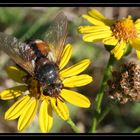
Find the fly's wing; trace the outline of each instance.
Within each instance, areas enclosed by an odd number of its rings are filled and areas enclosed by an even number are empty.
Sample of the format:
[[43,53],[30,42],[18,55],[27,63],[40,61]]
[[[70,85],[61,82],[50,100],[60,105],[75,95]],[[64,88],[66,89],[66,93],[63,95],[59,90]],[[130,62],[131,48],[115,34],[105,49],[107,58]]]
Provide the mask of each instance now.
[[15,62],[17,64],[27,71],[28,73],[32,75],[34,74],[34,70],[33,66],[31,62],[27,60],[25,60],[23,49],[27,44],[19,42],[16,38],[9,35],[5,34],[1,32],[0,33],[0,49],[2,50],[9,55],[10,59],[11,57]]
[[53,58],[54,56],[54,60],[58,65],[60,62],[61,57],[64,47],[64,45],[67,33],[67,18],[62,11],[61,13],[59,13],[56,17],[52,22],[52,23],[47,31],[45,35],[44,40],[49,47],[51,52],[52,52]]

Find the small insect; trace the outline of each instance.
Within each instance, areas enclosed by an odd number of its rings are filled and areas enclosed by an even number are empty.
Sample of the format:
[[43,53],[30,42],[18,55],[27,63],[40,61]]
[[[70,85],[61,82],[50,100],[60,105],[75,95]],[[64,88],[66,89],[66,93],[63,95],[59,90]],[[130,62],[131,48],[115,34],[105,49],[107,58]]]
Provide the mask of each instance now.
[[59,77],[59,66],[58,68],[60,61],[62,52],[63,52],[66,37],[67,33],[67,18],[64,14],[62,11],[61,13],[56,16],[46,33],[44,39],[42,40],[36,39],[38,40],[30,40],[26,42],[21,42],[16,38],[12,36],[0,32],[0,49],[1,49],[10,56],[12,60],[29,74],[29,76],[34,77],[42,86],[43,90],[43,94],[46,95],[54,96],[54,97],[58,96],[61,89],[62,89],[63,85]]

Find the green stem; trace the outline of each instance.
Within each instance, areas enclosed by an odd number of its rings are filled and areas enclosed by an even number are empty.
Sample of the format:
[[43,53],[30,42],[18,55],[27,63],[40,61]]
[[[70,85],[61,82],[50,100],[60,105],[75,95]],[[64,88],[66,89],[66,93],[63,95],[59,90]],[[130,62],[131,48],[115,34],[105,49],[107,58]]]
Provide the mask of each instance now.
[[101,106],[104,94],[105,87],[107,86],[107,81],[109,78],[111,74],[112,67],[115,61],[115,58],[114,57],[110,55],[110,57],[108,63],[105,68],[104,72],[104,76],[100,86],[100,89],[96,97],[95,102],[95,107],[96,107],[94,112],[94,116],[91,128],[91,132],[94,133],[96,132],[97,124],[99,124],[98,121],[99,118],[101,113]]
[[98,120],[97,124],[99,124],[105,117],[110,111],[112,107],[108,106],[102,114]]
[[[100,117],[97,113],[98,116],[97,116],[93,118],[93,122],[92,131],[90,132],[94,132],[92,133],[96,132],[96,128],[99,123],[104,119],[106,115],[110,112],[111,108],[109,107],[107,107],[104,112],[103,112],[101,116]],[[98,121],[97,119],[98,117]]]
[[140,133],[140,126],[138,127],[131,132],[133,133]]
[[71,119],[70,119],[68,120],[67,121],[67,122],[71,127],[75,133],[80,133],[80,130],[79,129]]

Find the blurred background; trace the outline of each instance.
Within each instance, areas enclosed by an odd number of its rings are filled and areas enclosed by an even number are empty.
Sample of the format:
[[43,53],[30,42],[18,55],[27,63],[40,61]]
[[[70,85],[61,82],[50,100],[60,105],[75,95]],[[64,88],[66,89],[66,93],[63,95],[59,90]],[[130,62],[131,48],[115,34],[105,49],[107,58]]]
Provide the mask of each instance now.
[[[86,109],[76,107],[68,103],[67,104],[70,111],[70,115],[72,119],[79,128],[83,133],[87,133],[90,129],[94,114],[93,109],[94,111],[95,105],[94,107],[95,98],[98,92],[100,83],[103,76],[103,72],[109,57],[109,54],[101,43],[87,43],[82,40],[82,35],[78,34],[77,27],[81,25],[90,25],[85,20],[80,17],[81,15],[86,13],[88,9],[94,8],[100,11],[101,13],[109,18],[113,18],[117,19],[131,15],[134,20],[140,17],[140,7],[64,7],[24,7],[19,8],[9,7],[0,8],[0,31],[14,36],[21,40],[25,40],[30,38],[41,39],[49,26],[51,22],[60,11],[64,12],[68,19],[68,33],[66,42],[73,44],[73,52],[72,57],[69,63],[71,65],[83,59],[87,58],[91,60],[92,62],[88,69],[84,72],[94,77],[94,81],[86,86],[74,89],[75,90],[83,94],[89,98],[92,104],[90,108]],[[107,113],[105,117],[100,123],[97,129],[97,133],[123,133],[132,132],[136,128],[140,126],[140,102],[129,102],[123,105],[116,103],[108,104],[109,100],[107,92],[104,97],[102,107],[102,111],[106,110],[106,109],[112,107],[111,111]],[[17,130],[17,120],[9,121],[4,120],[4,113],[14,102],[14,100],[4,101],[0,100],[0,133],[19,133]],[[9,57],[5,53],[0,50],[0,91],[1,91],[7,88],[15,86],[17,84],[9,78],[4,70],[5,67],[11,65],[15,65]],[[69,125],[58,117],[55,113],[54,116],[55,116],[53,126],[50,132],[53,133],[73,133],[73,132]],[[31,124],[23,133],[40,133],[40,131],[37,116]],[[134,61],[138,61],[134,52],[132,53],[122,59],[116,63],[115,68],[117,69],[121,63],[133,60]]]

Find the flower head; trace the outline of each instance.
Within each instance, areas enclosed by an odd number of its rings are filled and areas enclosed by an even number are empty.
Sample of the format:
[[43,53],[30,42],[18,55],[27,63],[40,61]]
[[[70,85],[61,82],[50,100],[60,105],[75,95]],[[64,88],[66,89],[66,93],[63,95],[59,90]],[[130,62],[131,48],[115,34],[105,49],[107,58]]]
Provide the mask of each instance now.
[[[81,94],[77,92],[68,89],[66,88],[78,87],[86,85],[92,82],[92,77],[86,74],[84,74],[78,75],[88,67],[90,63],[89,59],[85,59],[74,65],[65,69],[63,69],[64,67],[68,62],[71,56],[72,52],[72,47],[69,43],[65,48],[62,54],[61,61],[59,67],[59,76],[61,80],[61,87],[59,86],[56,93],[56,89],[52,87],[54,86],[52,85],[48,90],[44,92],[42,89],[43,85],[33,77],[29,76],[27,73],[16,67],[11,66],[6,69],[7,72],[9,76],[17,82],[22,84],[15,87],[7,89],[1,92],[0,97],[3,100],[7,100],[12,99],[16,97],[21,97],[6,111],[5,115],[5,119],[8,120],[12,120],[18,118],[18,125],[17,127],[19,131],[21,131],[28,127],[33,120],[35,116],[36,113],[38,113],[39,122],[40,126],[42,132],[47,132],[51,129],[53,122],[53,109],[57,114],[57,115],[63,119],[64,120],[68,120],[69,118],[69,111],[65,103],[66,100],[70,103],[79,107],[87,108],[90,107],[90,102],[88,98]],[[56,96],[53,95],[56,94]],[[54,92],[53,94],[51,93]],[[39,113],[38,111],[39,108]]]
[[83,39],[84,41],[89,42],[101,41],[106,45],[116,46],[111,50],[111,52],[118,61],[127,51],[129,45],[136,49],[136,52],[139,59],[140,57],[140,19],[137,19],[135,22],[133,21],[131,16],[126,17],[128,18],[123,18],[118,20],[114,20],[108,19],[104,16],[98,11],[94,9],[95,10],[89,10],[87,15],[82,15],[83,19],[84,18],[92,24],[94,25],[86,26],[80,26],[78,29],[79,33],[84,34]]
[[140,66],[133,62],[130,63],[122,65],[121,69],[118,71],[113,71],[112,76],[112,80],[109,80],[108,83],[109,90],[108,90],[110,98],[112,99],[116,99],[119,102],[123,104],[129,101],[131,101],[140,100]]

